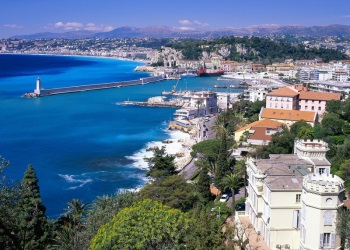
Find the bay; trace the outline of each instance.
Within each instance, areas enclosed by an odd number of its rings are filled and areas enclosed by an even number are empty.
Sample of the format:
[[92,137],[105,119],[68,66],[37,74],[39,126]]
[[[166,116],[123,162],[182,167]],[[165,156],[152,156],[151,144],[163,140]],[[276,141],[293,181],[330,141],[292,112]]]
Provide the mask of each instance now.
[[[90,202],[98,196],[117,193],[123,190],[134,190],[140,188],[148,181],[146,177],[147,165],[143,160],[143,156],[149,156],[145,149],[152,145],[160,145],[159,141],[169,138],[182,138],[181,133],[165,130],[175,110],[171,108],[155,108],[118,105],[124,100],[144,101],[153,96],[159,96],[163,90],[170,91],[177,81],[166,81],[153,84],[67,94],[30,99],[20,97],[25,93],[33,91],[37,77],[41,78],[43,88],[47,88],[131,80],[147,76],[147,73],[133,72],[134,68],[143,63],[104,58],[36,55],[0,55],[0,113],[1,117],[0,136],[0,155],[10,161],[12,165],[4,172],[9,180],[17,181],[21,179],[28,164],[33,164],[39,179],[41,195],[49,217],[54,218],[63,213],[67,202],[74,198],[80,199],[84,202]],[[178,81],[177,89],[208,90],[215,84],[216,78],[189,78]]]

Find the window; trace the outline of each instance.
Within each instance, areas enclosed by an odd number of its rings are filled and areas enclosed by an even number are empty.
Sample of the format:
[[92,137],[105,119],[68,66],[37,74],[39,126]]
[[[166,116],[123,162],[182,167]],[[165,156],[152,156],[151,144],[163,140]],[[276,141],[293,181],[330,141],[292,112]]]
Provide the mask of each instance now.
[[312,105],[311,110],[314,110],[314,106],[313,107]]
[[299,228],[299,210],[294,210],[293,213],[293,228]]
[[335,234],[327,233],[323,233],[325,234],[320,234],[320,248],[334,248],[335,242]]
[[327,224],[327,226],[332,225],[332,212],[330,211],[325,211],[324,214],[324,223],[325,227]]
[[308,110],[308,106],[305,106],[305,110]]
[[318,107],[318,110],[321,111],[321,107]]
[[319,174],[323,174],[325,172],[325,168],[319,168]]
[[296,203],[300,203],[301,198],[301,194],[296,194]]

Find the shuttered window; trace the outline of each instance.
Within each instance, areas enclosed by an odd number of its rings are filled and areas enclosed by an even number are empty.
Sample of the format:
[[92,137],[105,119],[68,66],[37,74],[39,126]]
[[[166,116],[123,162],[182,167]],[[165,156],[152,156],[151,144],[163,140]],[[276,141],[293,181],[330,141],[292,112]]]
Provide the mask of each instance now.
[[330,211],[325,211],[324,214],[324,225],[332,225],[332,212]]

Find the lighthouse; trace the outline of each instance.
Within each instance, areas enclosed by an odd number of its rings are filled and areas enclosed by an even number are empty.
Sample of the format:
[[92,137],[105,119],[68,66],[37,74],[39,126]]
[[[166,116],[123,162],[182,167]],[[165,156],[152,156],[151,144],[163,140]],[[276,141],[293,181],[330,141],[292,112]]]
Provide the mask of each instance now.
[[35,88],[34,92],[36,95],[40,95],[41,83],[41,81],[39,77],[38,76],[36,83],[36,90]]

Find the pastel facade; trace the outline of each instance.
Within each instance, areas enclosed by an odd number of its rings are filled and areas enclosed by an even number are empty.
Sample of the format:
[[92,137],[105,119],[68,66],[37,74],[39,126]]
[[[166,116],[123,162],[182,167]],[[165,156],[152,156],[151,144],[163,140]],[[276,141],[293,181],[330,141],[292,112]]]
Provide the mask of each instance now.
[[266,95],[266,108],[279,109],[295,110],[298,109],[298,95],[299,95],[298,91],[293,88],[288,87],[284,87],[271,92]]
[[326,110],[326,105],[327,101],[334,100],[341,100],[341,94],[339,93],[335,93],[315,92],[309,92],[301,91],[299,97],[299,110],[308,111],[314,111],[318,112],[319,115],[322,115]]
[[[246,200],[246,212],[254,228],[267,244],[270,249],[338,249],[340,242],[335,232],[336,218],[336,209],[343,205],[344,193],[343,180],[336,176],[331,176],[329,172],[330,164],[325,155],[328,150],[328,145],[322,141],[299,140],[295,141],[295,154],[289,155],[270,155],[270,159],[247,159],[248,188],[248,196]],[[321,172],[320,169],[328,169]]]

